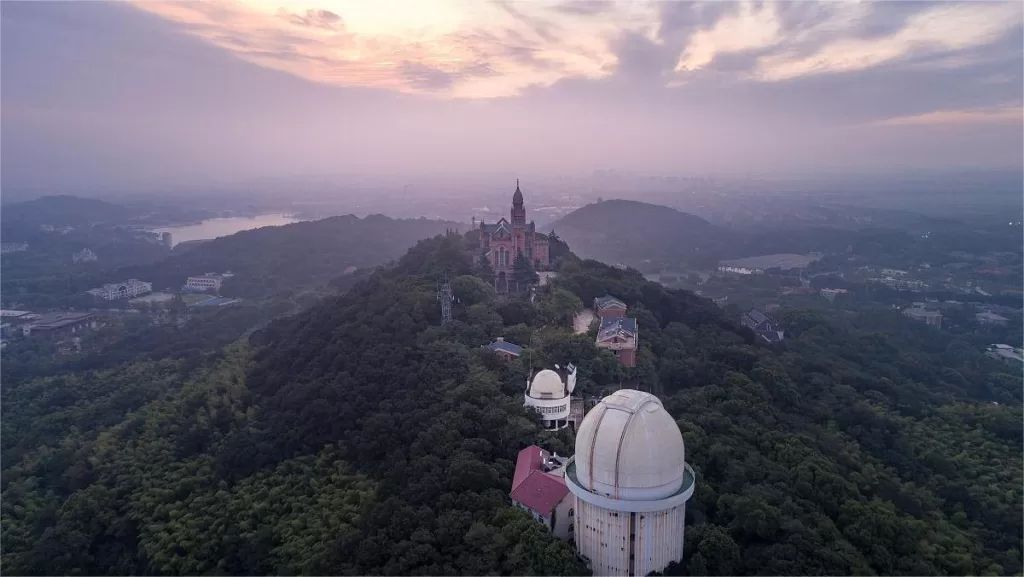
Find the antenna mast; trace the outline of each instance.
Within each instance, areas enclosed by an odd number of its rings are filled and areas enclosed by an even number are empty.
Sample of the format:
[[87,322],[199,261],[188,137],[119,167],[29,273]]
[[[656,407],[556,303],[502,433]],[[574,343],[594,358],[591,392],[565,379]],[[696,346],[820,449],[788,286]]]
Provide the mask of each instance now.
[[452,320],[452,303],[454,298],[447,274],[446,272],[441,279],[437,297],[440,302],[441,306],[442,326],[447,326],[451,324]]

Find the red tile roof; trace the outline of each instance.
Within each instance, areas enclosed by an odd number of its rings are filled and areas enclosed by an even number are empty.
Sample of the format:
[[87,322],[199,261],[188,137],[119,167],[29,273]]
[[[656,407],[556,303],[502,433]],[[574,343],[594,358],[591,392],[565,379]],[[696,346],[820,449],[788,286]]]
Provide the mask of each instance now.
[[569,492],[561,476],[545,473],[542,469],[542,465],[546,452],[536,446],[530,446],[519,452],[513,482],[513,487],[510,497],[532,510],[548,516]]
[[512,486],[513,491],[528,475],[532,471],[541,469],[545,452],[539,447],[535,445],[523,449],[518,453]]
[[529,509],[545,515],[550,515],[553,510],[565,497],[569,493],[563,478],[536,470],[530,472],[526,479],[513,489],[511,496],[513,500],[521,503]]

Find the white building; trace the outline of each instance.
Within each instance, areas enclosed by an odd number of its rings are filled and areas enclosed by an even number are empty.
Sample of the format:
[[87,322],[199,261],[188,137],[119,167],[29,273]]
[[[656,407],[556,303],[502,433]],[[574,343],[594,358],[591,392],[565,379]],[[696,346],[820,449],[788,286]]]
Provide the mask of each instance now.
[[524,398],[524,405],[535,410],[540,414],[546,429],[553,430],[561,429],[569,425],[570,419],[571,395],[576,385],[576,367],[570,364],[562,371],[566,377],[553,370],[545,369],[539,372],[528,382]]
[[13,242],[9,243],[4,243],[0,244],[0,253],[6,254],[16,252],[23,252],[28,250],[28,243],[20,242]]
[[920,307],[913,307],[904,310],[902,314],[906,317],[919,322],[923,322],[931,326],[941,328],[943,315],[938,310],[930,310]]
[[685,507],[695,488],[695,475],[685,461],[684,442],[679,428],[657,398],[647,393],[626,389],[606,397],[584,417],[577,434],[574,457],[567,463],[565,474],[566,486],[573,496],[575,547],[595,575],[641,576],[664,569],[668,564],[683,559]]
[[986,355],[994,359],[1002,361],[1009,364],[1015,364],[1019,365],[1024,364],[1024,349],[1014,347],[1010,345],[1002,344],[993,344],[987,348]]
[[187,290],[198,291],[211,291],[219,292],[224,279],[233,275],[227,274],[223,274],[207,273],[202,275],[188,277],[184,288]]
[[843,294],[848,293],[846,289],[825,288],[820,290],[820,294],[830,302],[834,302],[836,298],[839,294]]
[[142,281],[135,279],[129,279],[121,283],[106,284],[99,288],[88,291],[88,293],[105,300],[116,300],[126,298],[131,298],[152,292],[152,283]]
[[98,260],[97,256],[92,250],[88,248],[84,248],[83,250],[73,254],[72,256],[74,264],[75,263],[93,262]]

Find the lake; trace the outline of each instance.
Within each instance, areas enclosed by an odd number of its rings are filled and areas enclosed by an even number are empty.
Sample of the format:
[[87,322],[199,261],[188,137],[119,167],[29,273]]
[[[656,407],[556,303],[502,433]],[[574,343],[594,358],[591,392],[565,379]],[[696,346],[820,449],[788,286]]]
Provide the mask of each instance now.
[[186,241],[212,239],[237,233],[242,231],[271,226],[279,226],[300,221],[285,214],[268,214],[251,217],[233,217],[208,219],[195,224],[169,227],[164,227],[153,229],[155,233],[171,232],[173,245]]

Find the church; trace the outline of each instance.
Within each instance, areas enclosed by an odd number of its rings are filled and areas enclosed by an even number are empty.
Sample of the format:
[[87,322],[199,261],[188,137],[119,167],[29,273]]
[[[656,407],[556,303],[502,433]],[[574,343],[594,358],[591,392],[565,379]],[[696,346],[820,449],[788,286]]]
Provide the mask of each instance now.
[[501,218],[496,224],[486,224],[482,219],[479,225],[479,239],[481,251],[486,255],[494,270],[499,284],[512,274],[516,257],[520,252],[530,260],[536,270],[545,270],[549,264],[549,247],[547,235],[537,233],[534,221],[527,222],[523,196],[517,180],[510,213],[510,219]]

